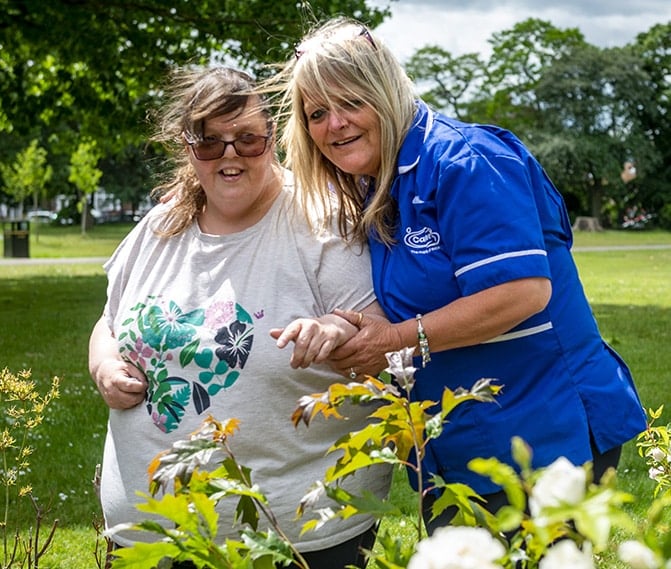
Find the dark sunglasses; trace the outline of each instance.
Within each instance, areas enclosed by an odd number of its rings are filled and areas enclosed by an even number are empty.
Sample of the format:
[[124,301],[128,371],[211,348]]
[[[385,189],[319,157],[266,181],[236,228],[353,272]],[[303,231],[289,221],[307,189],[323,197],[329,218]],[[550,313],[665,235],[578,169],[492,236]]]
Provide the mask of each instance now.
[[190,147],[196,159],[203,161],[215,160],[223,157],[229,144],[233,147],[237,155],[241,157],[258,157],[265,153],[268,145],[268,141],[272,138],[272,134],[263,135],[244,134],[230,141],[225,140],[212,137],[207,137],[201,140],[190,140],[187,135],[184,135],[185,141]]
[[[373,49],[377,49],[377,47],[370,32],[366,26],[361,25],[358,33],[354,37],[363,37],[369,42]],[[299,44],[294,47],[294,51],[296,59],[300,59],[300,57],[307,51],[306,47],[307,48],[314,38],[310,38]]]

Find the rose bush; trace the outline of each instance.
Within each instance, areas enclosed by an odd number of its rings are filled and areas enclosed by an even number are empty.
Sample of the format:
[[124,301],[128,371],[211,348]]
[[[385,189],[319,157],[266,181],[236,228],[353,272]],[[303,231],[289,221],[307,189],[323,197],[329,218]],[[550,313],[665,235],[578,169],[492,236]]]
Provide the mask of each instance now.
[[418,543],[416,552],[408,564],[408,569],[496,569],[501,566],[497,563],[505,555],[505,549],[501,542],[493,537],[485,528],[449,526],[436,529],[432,536]]

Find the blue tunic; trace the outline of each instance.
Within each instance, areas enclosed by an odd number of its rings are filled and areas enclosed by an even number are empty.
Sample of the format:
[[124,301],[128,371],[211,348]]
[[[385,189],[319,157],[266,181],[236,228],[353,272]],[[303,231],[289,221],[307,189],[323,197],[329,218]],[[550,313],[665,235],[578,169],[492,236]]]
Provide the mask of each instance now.
[[494,483],[469,471],[466,465],[471,458],[494,456],[511,465],[510,440],[516,434],[532,446],[535,468],[546,465],[563,455],[577,465],[591,460],[590,435],[601,453],[632,439],[646,427],[645,416],[629,371],[620,357],[603,341],[581,285],[571,253],[572,233],[563,199],[537,161],[512,133],[496,127],[461,123],[431,111],[420,101],[416,119],[400,150],[397,174],[391,192],[398,205],[396,244],[389,248],[370,238],[375,293],[390,320],[396,323],[439,308],[457,299],[515,279],[531,277],[551,278],[553,292],[548,307],[508,332],[488,342],[464,348],[431,353],[432,361],[415,375],[417,380],[412,399],[439,401],[444,388],[470,387],[478,378],[494,378],[504,387],[496,403],[468,402],[460,405],[451,415],[442,436],[431,442],[424,465],[426,475],[439,474],[448,482],[464,482],[483,495],[501,490]]

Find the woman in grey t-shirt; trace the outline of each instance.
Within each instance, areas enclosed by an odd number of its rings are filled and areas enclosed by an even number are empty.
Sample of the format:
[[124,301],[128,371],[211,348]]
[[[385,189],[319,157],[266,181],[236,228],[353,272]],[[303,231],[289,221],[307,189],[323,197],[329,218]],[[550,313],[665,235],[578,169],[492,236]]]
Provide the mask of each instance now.
[[[364,425],[369,409],[352,408],[349,421],[316,422],[307,430],[296,430],[289,419],[299,397],[325,389],[342,378],[320,362],[330,350],[356,333],[355,326],[331,313],[337,308],[379,312],[372,291],[368,252],[346,246],[336,229],[320,230],[295,206],[293,177],[279,166],[274,150],[274,122],[248,75],[225,67],[181,73],[163,109],[157,139],[172,148],[175,165],[173,178],[158,189],[173,193],[172,199],[153,208],[128,235],[104,266],[108,277],[107,303],[91,338],[90,371],[110,411],[101,479],[101,500],[107,528],[145,519],[137,492],[148,492],[146,468],[156,455],[198,428],[209,414],[220,420],[238,418],[241,426],[230,442],[238,462],[252,469],[253,480],[266,495],[281,528],[313,567],[340,569],[349,564],[361,564],[359,546],[372,547],[374,519],[360,516],[325,524],[320,529],[300,534],[302,522],[294,520],[298,502],[331,463],[325,452],[341,436]],[[371,468],[352,477],[353,490],[367,489],[383,497],[389,488],[390,472],[385,468]],[[220,540],[239,537],[240,527],[234,524],[236,500],[220,501]],[[120,531],[111,533],[117,547],[152,538],[145,532]],[[290,322],[286,338],[296,342],[293,355],[278,349],[274,336]]]

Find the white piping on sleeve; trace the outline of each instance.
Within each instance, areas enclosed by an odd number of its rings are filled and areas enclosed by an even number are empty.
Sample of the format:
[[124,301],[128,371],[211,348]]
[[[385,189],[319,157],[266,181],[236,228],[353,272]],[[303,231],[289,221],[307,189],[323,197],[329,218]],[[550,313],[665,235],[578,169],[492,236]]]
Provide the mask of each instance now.
[[529,328],[503,334],[481,343],[484,344],[507,341],[517,339],[547,331],[553,328],[553,323],[551,321]]
[[533,255],[538,255],[547,256],[547,251],[540,249],[532,249],[530,250],[515,251],[497,255],[484,259],[475,262],[465,266],[455,271],[455,276],[457,277],[469,271],[488,264],[511,258]]

